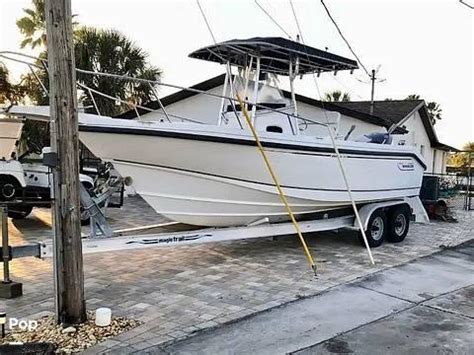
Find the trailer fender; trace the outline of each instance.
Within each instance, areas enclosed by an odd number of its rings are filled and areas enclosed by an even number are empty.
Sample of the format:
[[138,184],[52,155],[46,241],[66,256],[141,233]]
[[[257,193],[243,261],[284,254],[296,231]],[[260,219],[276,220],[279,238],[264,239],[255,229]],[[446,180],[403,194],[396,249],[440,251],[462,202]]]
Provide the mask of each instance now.
[[[411,208],[410,204],[404,200],[396,200],[394,201],[390,201],[374,203],[370,203],[361,207],[359,210],[359,214],[364,230],[367,230],[369,220],[371,216],[376,210],[381,209],[389,208],[395,206],[405,204]],[[357,219],[354,219],[354,223],[353,228],[360,229],[358,224]]]

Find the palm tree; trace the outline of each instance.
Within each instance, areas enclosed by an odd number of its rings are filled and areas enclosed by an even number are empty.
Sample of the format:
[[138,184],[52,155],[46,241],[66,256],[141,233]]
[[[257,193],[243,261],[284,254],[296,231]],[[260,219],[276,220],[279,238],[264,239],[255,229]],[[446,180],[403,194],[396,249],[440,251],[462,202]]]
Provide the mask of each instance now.
[[[23,9],[25,16],[16,21],[17,26],[24,37],[20,45],[21,49],[29,45],[30,45],[33,50],[36,47],[45,47],[47,42],[46,30],[45,7],[45,0],[32,0],[32,8],[27,9]],[[72,21],[73,26],[77,26],[77,22]],[[76,15],[72,15],[73,19]]]
[[[441,109],[439,104],[433,101],[434,102],[427,102],[426,105],[427,110],[430,118],[431,124],[434,125],[436,124],[437,120],[441,120],[442,109]],[[415,94],[411,94],[404,99],[407,100],[422,100],[420,96],[420,95]]]
[[442,111],[442,109],[441,109],[439,104],[435,102],[428,102],[426,106],[427,106],[428,113],[430,117],[431,122],[434,126],[436,124],[437,120],[441,120],[442,116],[441,117]]
[[[88,27],[82,27],[75,31],[74,38],[75,61],[77,68],[95,72],[102,72],[157,81],[161,76],[161,70],[147,63],[148,55],[125,36],[115,30],[104,30]],[[155,99],[152,88],[149,84],[122,80],[101,76],[77,73],[77,81],[92,89],[120,99],[131,104],[118,103],[113,100],[92,92],[93,100],[89,91],[83,89],[80,98],[88,113],[97,113],[94,104],[96,104],[100,114],[110,116],[116,115],[136,105]],[[49,99],[33,74],[29,73],[23,77],[28,97],[33,103],[47,106]],[[48,88],[48,76],[45,70],[36,69],[36,76],[40,78],[43,84]],[[47,59],[47,52],[43,51],[40,56]]]
[[3,63],[0,63],[0,104],[3,104],[10,100],[9,99],[11,90],[9,79],[9,74],[8,70]]
[[[76,67],[87,71],[97,71],[150,80],[160,80],[162,71],[158,68],[147,63],[148,54],[127,37],[115,30],[102,30],[90,27],[82,27],[75,32],[75,53]],[[115,102],[99,95],[94,95],[94,100],[101,114],[112,116],[121,112],[125,109],[130,109],[131,105],[141,104],[154,98],[153,89],[148,83],[138,83],[134,81],[127,81],[106,77],[89,75],[78,73],[77,78],[79,82],[94,90],[102,92],[130,103],[130,105]],[[96,112],[89,92],[85,91],[82,96],[83,103],[87,108],[87,112]]]
[[[448,159],[448,165],[459,168],[465,168],[469,167],[469,163],[473,164],[472,158],[473,160],[474,156],[474,142],[469,142],[464,145],[463,146],[463,151],[451,154]],[[471,162],[469,162],[469,161],[471,157]]]
[[474,142],[470,142],[466,143],[463,147],[463,150],[468,151],[474,152]]
[[324,94],[323,101],[332,102],[347,102],[351,100],[350,95],[350,94],[346,92],[344,93],[338,90],[334,90],[336,91],[329,92]]
[[[47,97],[46,95],[42,93],[40,86],[32,74],[26,75],[22,77],[20,83],[14,83],[10,81],[8,68],[2,63],[0,63],[0,104],[13,104],[24,103],[26,96],[34,103],[39,104],[48,104]],[[49,126],[41,122],[30,120],[26,120],[23,126],[22,134],[20,140],[22,147],[28,147],[32,141],[37,145],[46,146],[49,141]],[[38,72],[39,75],[48,76],[39,71]]]
[[408,95],[405,99],[406,100],[421,100],[420,95],[416,94],[410,94],[412,95]]
[[28,45],[30,45],[33,49],[38,46],[46,46],[46,33],[45,10],[45,0],[32,0],[33,8],[23,9],[23,10],[26,15],[15,22],[20,30],[24,37],[20,45],[22,49]]
[[23,84],[23,80],[17,84],[10,82],[9,72],[7,68],[4,64],[0,62],[0,104],[16,104],[23,101],[26,88]]
[[[89,27],[82,27],[74,30],[74,45],[77,68],[92,71],[98,71],[157,81],[161,75],[161,70],[147,63],[148,54],[122,34],[113,30],[102,30]],[[125,109],[129,110],[132,105],[140,104],[154,98],[153,89],[148,83],[140,83],[90,75],[78,74],[77,78],[79,82],[91,88],[119,98],[131,104],[118,104],[101,96],[94,95],[94,99],[101,114],[113,116]],[[17,25],[24,36],[21,47],[29,45],[33,48],[46,45],[45,0],[32,0],[32,8],[24,9],[26,15],[17,21]],[[24,78],[27,94],[32,102],[39,104],[48,104],[48,98],[32,74],[26,74]],[[88,107],[87,112],[96,112],[90,93],[86,91],[82,95],[83,103]],[[48,87],[47,73],[43,70],[37,70],[36,74],[41,78],[44,84]],[[47,57],[46,50],[40,55]]]
[[[159,79],[161,70],[147,63],[147,54],[130,40],[116,31],[107,31],[90,28],[82,28],[78,29],[75,27],[74,35],[75,39],[76,67],[93,71],[100,71],[143,78],[153,80]],[[95,76],[78,75],[77,80],[93,89],[101,91],[113,96],[117,96],[124,101],[139,104],[149,100],[153,97],[153,92],[149,84],[140,84]],[[46,46],[45,0],[32,0],[32,8],[23,10],[26,15],[17,21],[17,25],[24,37],[21,43],[22,48],[29,45],[33,48]],[[40,105],[49,105],[49,99],[36,79],[35,75],[29,73],[22,76],[22,86],[23,92],[16,92],[16,98],[27,96],[30,102]],[[47,144],[49,140],[48,126],[34,121],[27,121],[24,126],[22,140],[26,142],[30,140],[40,143]],[[99,112],[104,115],[114,115],[125,109],[129,109],[128,105],[117,105],[112,101],[99,96],[94,96]],[[0,101],[8,99],[11,104],[12,86],[4,79],[9,73],[0,67]],[[49,88],[47,71],[36,68],[35,72],[47,89]],[[92,99],[87,91],[82,94],[83,103],[89,106],[88,112],[96,112],[92,105]],[[46,50],[41,53],[41,58],[47,58]],[[74,26],[78,24],[73,22]]]

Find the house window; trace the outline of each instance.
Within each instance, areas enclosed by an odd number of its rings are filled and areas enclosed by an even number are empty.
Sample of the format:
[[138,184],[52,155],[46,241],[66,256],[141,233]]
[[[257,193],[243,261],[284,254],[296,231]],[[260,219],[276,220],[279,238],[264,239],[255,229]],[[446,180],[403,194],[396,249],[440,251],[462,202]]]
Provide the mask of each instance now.
[[420,145],[420,154],[423,156],[425,156],[425,147],[424,145]]

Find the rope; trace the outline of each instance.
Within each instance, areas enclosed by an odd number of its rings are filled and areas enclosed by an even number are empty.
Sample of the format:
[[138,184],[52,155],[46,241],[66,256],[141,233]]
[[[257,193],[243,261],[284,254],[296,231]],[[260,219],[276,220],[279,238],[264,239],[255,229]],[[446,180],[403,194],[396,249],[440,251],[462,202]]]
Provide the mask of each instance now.
[[258,148],[262,156],[266,166],[277,189],[281,200],[285,206],[288,214],[295,228],[297,234],[301,242],[306,256],[309,264],[316,275],[317,268],[313,258],[309,249],[303,236],[299,225],[295,217],[284,192],[274,171],[271,164],[269,159],[261,143],[255,128],[250,117],[242,99],[238,93],[237,98],[242,109],[242,112],[250,129],[255,140]]

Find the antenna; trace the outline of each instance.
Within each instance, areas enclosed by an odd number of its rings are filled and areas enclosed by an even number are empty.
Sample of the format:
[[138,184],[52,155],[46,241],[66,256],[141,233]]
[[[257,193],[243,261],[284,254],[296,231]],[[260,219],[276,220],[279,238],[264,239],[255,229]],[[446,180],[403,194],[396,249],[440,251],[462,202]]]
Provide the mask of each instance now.
[[372,69],[370,75],[370,81],[365,81],[358,78],[355,78],[360,82],[366,84],[371,84],[371,89],[370,110],[370,115],[373,115],[374,107],[375,85],[375,82],[380,83],[386,81],[386,79],[381,79],[377,77],[378,72],[380,71],[381,65],[380,63],[376,68],[377,69]]

